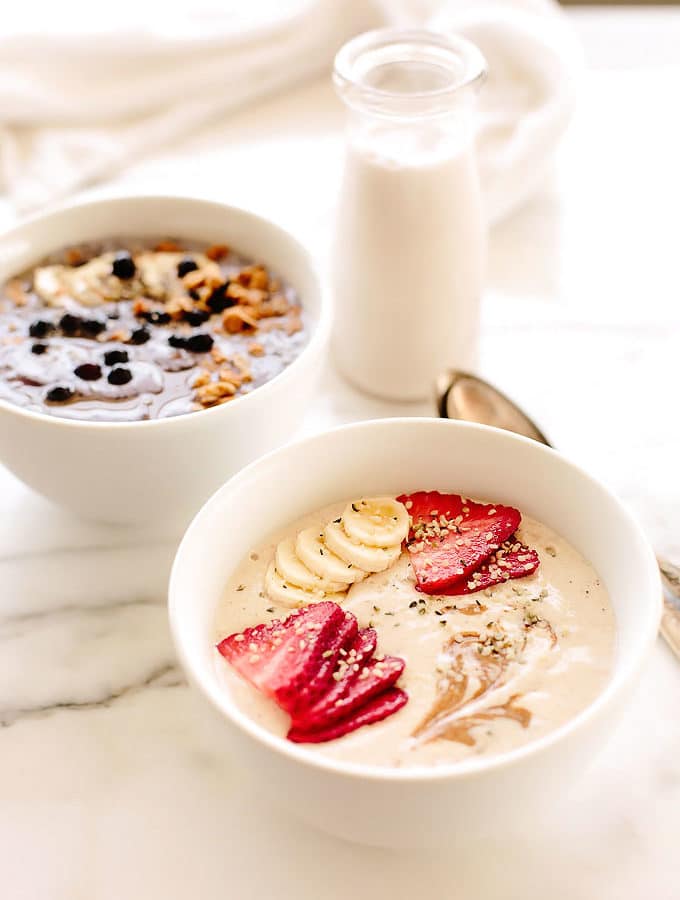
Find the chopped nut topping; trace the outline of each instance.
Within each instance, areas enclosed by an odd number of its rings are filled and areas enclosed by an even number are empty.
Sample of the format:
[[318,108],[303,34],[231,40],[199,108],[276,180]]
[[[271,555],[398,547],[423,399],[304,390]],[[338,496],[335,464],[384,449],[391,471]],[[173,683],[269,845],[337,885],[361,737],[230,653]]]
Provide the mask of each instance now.
[[211,382],[211,375],[209,371],[204,369],[199,372],[192,385],[193,388],[197,388],[202,387],[207,384]]
[[196,389],[196,399],[203,407],[209,407],[221,404],[231,399],[235,395],[237,388],[230,382],[220,380],[215,382],[211,381]]
[[251,314],[242,308],[238,307],[233,307],[223,312],[223,328],[229,333],[234,334],[242,331],[255,330],[257,327],[257,321]]
[[218,261],[229,255],[230,251],[228,245],[222,244],[216,244],[211,246],[205,251],[205,255],[210,259],[214,261]]
[[253,265],[245,267],[241,270],[238,276],[238,283],[246,287],[257,289],[267,292],[269,289],[269,277],[265,268],[261,265]]
[[268,299],[262,298],[257,301],[257,313],[260,318],[265,318],[277,316],[282,316],[290,312],[291,306],[283,295],[279,294]]

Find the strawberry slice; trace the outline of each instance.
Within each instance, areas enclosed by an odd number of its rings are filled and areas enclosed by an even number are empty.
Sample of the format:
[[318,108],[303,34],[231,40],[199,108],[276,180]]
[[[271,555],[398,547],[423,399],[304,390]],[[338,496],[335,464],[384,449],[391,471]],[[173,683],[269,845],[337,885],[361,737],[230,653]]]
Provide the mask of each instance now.
[[409,495],[402,495],[396,499],[406,505],[412,520],[407,546],[419,590],[429,594],[441,593],[454,584],[466,583],[468,575],[474,571],[515,532],[521,521],[519,510],[507,506],[475,503],[456,494],[442,494],[438,492],[417,492]]
[[346,718],[332,724],[327,727],[321,727],[314,730],[306,730],[301,727],[293,726],[288,733],[288,739],[297,743],[319,743],[336,739],[363,726],[377,722],[390,716],[396,712],[408,702],[408,695],[401,689],[393,687],[384,691],[360,707]]
[[292,721],[289,737],[293,741],[318,742],[329,740],[390,715],[402,706],[408,699],[404,692],[393,687],[404,670],[404,660],[394,657],[374,658],[378,635],[372,627],[359,631],[356,616],[330,601],[323,601],[294,612],[285,619],[259,625],[229,636],[218,644],[218,650],[241,675],[290,714]]
[[327,648],[322,652],[322,661],[317,675],[311,678],[298,702],[294,703],[288,710],[292,715],[308,708],[310,703],[314,702],[314,698],[318,697],[328,691],[334,683],[331,678],[337,666],[357,638],[358,630],[357,618],[350,611],[343,611],[344,619],[338,627],[336,632],[329,640]]
[[358,652],[350,650],[346,657],[342,658],[334,676],[336,683],[314,706],[293,718],[292,729],[306,732],[320,728],[325,730],[330,724],[349,716],[377,695],[392,687],[402,674],[405,664],[403,659],[388,656],[381,659],[361,660],[361,648]]
[[285,620],[276,620],[246,629],[243,633],[232,634],[219,643],[217,649],[245,679],[291,714],[312,705],[330,684],[343,641],[354,641],[357,629],[356,618],[331,601],[322,601],[290,614]]
[[447,596],[469,594],[509,580],[525,577],[536,571],[540,563],[538,552],[512,538],[507,541],[464,581],[460,581],[440,592]]

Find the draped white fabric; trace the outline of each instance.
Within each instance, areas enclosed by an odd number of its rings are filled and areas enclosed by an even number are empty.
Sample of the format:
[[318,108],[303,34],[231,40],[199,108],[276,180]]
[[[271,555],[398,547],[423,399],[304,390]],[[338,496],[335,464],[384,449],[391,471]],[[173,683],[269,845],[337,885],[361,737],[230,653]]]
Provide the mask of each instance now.
[[56,4],[26,0],[4,20],[0,38],[0,188],[20,213],[63,199],[81,187],[110,178],[132,161],[159,152],[200,128],[223,121],[234,110],[328,72],[335,52],[346,39],[363,30],[385,24],[416,25],[463,33],[477,43],[489,62],[490,75],[481,98],[479,145],[480,170],[490,220],[499,220],[527,197],[544,173],[568,120],[581,62],[580,49],[553,0],[267,0],[184,3],[182,8],[155,0],[125,0],[107,8],[76,0]]

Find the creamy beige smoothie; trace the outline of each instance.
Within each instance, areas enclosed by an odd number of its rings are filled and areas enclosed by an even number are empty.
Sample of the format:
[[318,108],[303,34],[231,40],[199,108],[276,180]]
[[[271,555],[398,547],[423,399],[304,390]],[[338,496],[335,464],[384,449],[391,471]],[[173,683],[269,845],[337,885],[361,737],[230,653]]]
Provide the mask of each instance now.
[[[373,626],[378,634],[378,652],[403,658],[406,664],[398,685],[408,693],[408,703],[393,716],[326,743],[308,745],[315,753],[338,760],[389,767],[443,764],[507,752],[550,732],[580,712],[600,693],[610,674],[614,654],[615,620],[606,590],[592,566],[562,538],[545,525],[524,516],[516,538],[538,551],[541,563],[536,573],[463,596],[429,596],[417,591],[407,551],[387,569],[350,586],[342,605],[356,615],[360,627]],[[292,609],[270,599],[265,589],[265,575],[280,541],[312,526],[319,527],[341,515],[346,503],[337,503],[304,518],[262,542],[243,560],[228,585],[216,617],[216,640],[256,624],[288,616]],[[245,680],[215,651],[215,662],[226,691],[249,717],[282,738],[286,735],[290,717]]]

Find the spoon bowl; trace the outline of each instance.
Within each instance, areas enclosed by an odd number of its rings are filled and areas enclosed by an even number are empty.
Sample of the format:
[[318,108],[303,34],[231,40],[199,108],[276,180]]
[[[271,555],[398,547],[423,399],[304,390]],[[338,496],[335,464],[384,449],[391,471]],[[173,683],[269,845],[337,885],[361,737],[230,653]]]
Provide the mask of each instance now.
[[436,384],[438,417],[467,421],[494,426],[532,439],[549,446],[553,446],[546,436],[521,408],[508,397],[488,382],[475,375],[459,370],[447,370],[440,375]]

